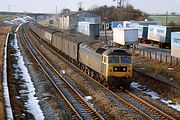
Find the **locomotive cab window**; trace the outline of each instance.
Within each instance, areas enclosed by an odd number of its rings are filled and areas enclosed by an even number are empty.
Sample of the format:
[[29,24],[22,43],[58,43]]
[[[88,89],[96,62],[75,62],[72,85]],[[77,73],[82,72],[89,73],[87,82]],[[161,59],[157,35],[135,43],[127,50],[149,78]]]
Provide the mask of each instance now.
[[107,57],[105,56],[103,56],[103,62],[106,63],[107,63]]
[[127,56],[123,56],[122,58],[121,56],[121,63],[130,64],[131,64],[131,57]]
[[108,58],[108,63],[119,63],[120,62],[119,57],[120,56],[111,56],[109,57]]

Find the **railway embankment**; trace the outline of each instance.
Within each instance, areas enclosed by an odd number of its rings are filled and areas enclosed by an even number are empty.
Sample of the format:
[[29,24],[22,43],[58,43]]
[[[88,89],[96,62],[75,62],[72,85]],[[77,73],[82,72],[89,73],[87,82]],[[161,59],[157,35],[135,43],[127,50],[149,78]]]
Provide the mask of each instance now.
[[153,61],[152,59],[146,58],[142,56],[134,56],[133,60],[134,64],[133,69],[133,76],[135,77],[135,81],[150,88],[155,91],[164,96],[168,98],[170,98],[175,102],[180,102],[180,97],[179,99],[180,93],[180,83],[179,78],[180,80],[178,73],[179,75],[179,68],[177,64],[176,65],[161,63],[162,62]]

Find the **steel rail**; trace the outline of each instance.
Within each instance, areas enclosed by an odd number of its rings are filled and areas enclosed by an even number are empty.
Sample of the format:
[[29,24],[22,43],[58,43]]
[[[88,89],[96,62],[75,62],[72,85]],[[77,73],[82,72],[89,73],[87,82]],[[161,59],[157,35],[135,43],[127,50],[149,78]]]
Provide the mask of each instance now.
[[126,90],[125,91],[125,92],[135,99],[139,101],[141,103],[147,106],[157,113],[161,115],[163,117],[169,120],[174,120],[174,118],[173,118],[160,110],[146,102],[132,93],[130,91]]

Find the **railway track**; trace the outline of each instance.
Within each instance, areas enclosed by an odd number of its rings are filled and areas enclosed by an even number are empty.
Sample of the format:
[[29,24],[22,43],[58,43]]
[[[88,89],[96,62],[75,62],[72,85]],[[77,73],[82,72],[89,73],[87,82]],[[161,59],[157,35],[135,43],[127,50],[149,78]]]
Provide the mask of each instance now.
[[[144,117],[142,118],[149,119],[171,119],[169,120],[173,119],[173,118],[169,116],[165,113],[159,110],[151,105],[150,105],[141,99],[137,97],[131,93],[127,91],[125,92],[121,92],[120,91],[121,95],[117,93],[111,91],[100,84],[94,80],[93,80],[96,84],[97,85],[98,85],[105,91],[109,93],[120,102],[126,105],[126,106],[134,111],[136,111],[136,113],[141,115],[142,116]],[[82,72],[82,71],[75,66],[73,64],[74,69],[77,69]],[[139,101],[137,102],[128,102],[130,101]],[[63,59],[65,58],[60,57]],[[90,77],[87,75],[86,75],[86,76]],[[138,107],[139,106],[141,107]]]
[[152,119],[160,119],[165,120],[163,119],[172,120],[175,118],[173,118],[162,111],[146,102],[132,93],[130,91],[126,90],[123,92],[115,92],[116,94],[125,100],[129,103],[134,105],[134,106],[142,111]]
[[27,32],[23,25],[20,33],[22,33],[21,35],[23,39],[24,44],[25,44],[32,55],[46,75],[50,81],[56,89],[61,96],[62,99],[63,97],[64,102],[71,114],[73,119],[95,119],[104,120],[104,119],[89,103],[85,101],[85,100],[71,85],[67,82],[69,78],[68,77],[63,75],[63,73],[59,73],[48,61],[35,46],[29,39],[28,35],[27,37]]

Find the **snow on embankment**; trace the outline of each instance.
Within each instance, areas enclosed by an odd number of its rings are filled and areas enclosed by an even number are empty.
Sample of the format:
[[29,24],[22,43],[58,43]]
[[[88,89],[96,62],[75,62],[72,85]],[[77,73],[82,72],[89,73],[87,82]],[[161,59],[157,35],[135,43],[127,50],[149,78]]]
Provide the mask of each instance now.
[[[30,75],[29,75],[27,67],[25,65],[22,54],[21,55],[20,49],[18,45],[18,40],[17,42],[16,34],[14,34],[14,39],[12,40],[11,41],[10,45],[13,46],[13,50],[14,48],[16,52],[14,54],[10,54],[17,60],[17,64],[13,64],[14,71],[15,69],[14,75],[17,79],[20,84],[20,88],[22,88],[19,90],[20,96],[16,96],[23,99],[27,112],[31,114],[36,120],[43,120],[45,119],[41,109],[38,103],[39,101],[37,97],[35,97],[35,88],[31,79]],[[7,42],[6,40],[6,45],[4,49],[4,61],[3,66],[4,64],[3,71],[3,82],[4,94],[3,92],[5,103],[6,113],[7,119],[13,119],[13,115],[11,106],[10,101],[8,88],[7,81],[7,59]],[[28,17],[25,16],[25,17],[16,18],[16,19],[8,21],[5,21],[6,24],[14,24],[19,25],[16,30],[16,33],[22,24],[27,22]],[[7,39],[8,41],[8,36]]]
[[180,111],[180,104],[178,103],[174,103],[170,100],[168,100],[161,98],[161,96],[157,93],[151,90],[146,88],[135,82],[131,83],[131,85],[132,87],[137,89],[150,96],[152,99],[157,100],[158,99],[172,108],[178,111]]

